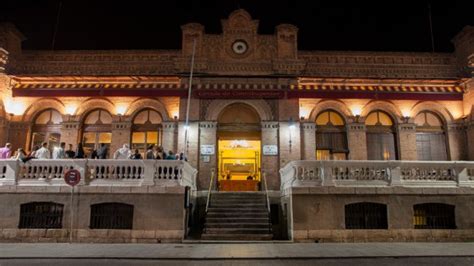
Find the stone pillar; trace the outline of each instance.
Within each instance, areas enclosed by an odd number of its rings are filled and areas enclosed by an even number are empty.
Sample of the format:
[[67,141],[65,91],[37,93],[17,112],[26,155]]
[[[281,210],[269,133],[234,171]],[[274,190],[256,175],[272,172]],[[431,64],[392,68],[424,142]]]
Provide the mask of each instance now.
[[474,121],[470,121],[467,127],[467,140],[468,156],[468,160],[474,161]]
[[109,152],[109,158],[113,158],[113,156],[112,156],[115,151],[123,146],[123,144],[131,144],[131,132],[132,122],[128,121],[114,121],[112,122],[111,139],[112,137]]
[[447,129],[448,139],[448,144],[450,156],[450,160],[467,160],[467,146],[466,131],[465,126],[461,123],[457,123],[448,125],[448,131]]
[[[199,163],[197,183],[198,183],[198,189],[207,189],[209,188],[211,173],[211,169],[214,169],[216,175],[217,175],[216,167],[217,165],[217,136],[217,122],[211,121],[200,121],[199,124],[199,145],[198,149],[201,145],[214,145],[214,155],[201,155],[200,153]],[[217,176],[214,176],[214,182],[216,182]]]
[[0,117],[0,146],[4,146],[4,145],[7,141],[7,133],[9,129],[9,124],[8,120],[2,117]]
[[30,123],[28,122],[16,122],[14,121],[9,123],[9,127],[8,136],[7,142],[10,142],[12,144],[12,148],[15,152],[18,148],[22,148],[26,150],[30,150],[27,146],[28,135],[30,131]]
[[315,160],[316,158],[316,124],[313,122],[305,122],[301,124],[301,142],[302,160]]
[[[281,150],[279,150],[277,155],[264,155],[262,149],[261,170],[265,172],[266,174],[267,185],[269,190],[279,190],[280,186],[280,179],[279,172],[280,166],[279,161]],[[267,121],[262,123],[261,129],[262,131],[261,136],[262,140],[261,144],[262,148],[266,145],[276,145],[279,149],[279,138],[278,133],[279,123],[276,121]]]
[[416,135],[416,125],[411,123],[398,124],[398,142],[399,148],[400,160],[417,160],[417,156]]
[[301,151],[300,149],[301,145],[301,141],[300,136],[301,138],[300,127],[299,122],[294,122],[292,128],[289,122],[280,122],[279,125],[280,152],[280,164],[283,168],[288,162],[301,159]]
[[177,146],[177,122],[172,121],[162,122],[162,145],[165,151],[173,150],[175,153],[179,153],[181,151],[178,151]]
[[348,160],[367,160],[367,151],[366,132],[366,128],[364,123],[351,123],[346,126],[347,131],[348,147],[349,151]]
[[188,161],[192,167],[198,169],[198,158],[199,152],[198,148],[199,142],[199,122],[189,122],[188,137],[186,145],[185,142],[185,122],[181,121],[178,125],[178,138],[177,142],[178,144],[178,152],[185,152],[187,157]]
[[77,147],[77,144],[81,141],[80,137],[81,123],[77,121],[72,121],[70,122],[62,122],[61,132],[61,136],[60,141],[66,143],[66,149],[68,149],[68,145],[72,143],[73,147],[74,151]]

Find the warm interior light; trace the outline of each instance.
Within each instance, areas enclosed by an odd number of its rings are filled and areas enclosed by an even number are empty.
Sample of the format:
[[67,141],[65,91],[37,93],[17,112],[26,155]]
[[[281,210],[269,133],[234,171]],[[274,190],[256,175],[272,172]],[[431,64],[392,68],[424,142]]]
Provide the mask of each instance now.
[[360,116],[362,112],[362,106],[358,105],[352,105],[350,108],[353,115],[356,116]]
[[65,108],[66,114],[70,115],[74,115],[75,111],[76,113],[77,106],[75,105],[67,105]]
[[5,111],[10,114],[17,115],[22,115],[26,109],[26,107],[24,103],[16,99],[9,98],[5,98],[4,101],[4,103]]
[[116,111],[117,115],[124,115],[126,111],[127,107],[124,105],[120,105],[116,106]]
[[401,112],[404,118],[409,117],[411,117],[411,111],[408,109],[402,109]]

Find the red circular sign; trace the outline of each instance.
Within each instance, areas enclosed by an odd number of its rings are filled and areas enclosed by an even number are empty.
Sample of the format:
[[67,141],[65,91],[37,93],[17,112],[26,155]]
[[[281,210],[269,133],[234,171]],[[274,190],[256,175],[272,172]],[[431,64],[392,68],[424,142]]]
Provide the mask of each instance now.
[[68,185],[73,186],[77,185],[80,182],[81,176],[79,171],[74,169],[70,169],[72,170],[69,170],[65,173],[64,178],[65,181]]

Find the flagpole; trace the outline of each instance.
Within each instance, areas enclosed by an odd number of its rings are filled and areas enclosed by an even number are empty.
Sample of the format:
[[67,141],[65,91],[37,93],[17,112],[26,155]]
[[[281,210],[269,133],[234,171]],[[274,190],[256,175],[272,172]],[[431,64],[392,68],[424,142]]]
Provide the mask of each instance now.
[[189,116],[191,100],[192,90],[193,73],[194,69],[195,52],[196,44],[196,39],[193,39],[193,44],[191,62],[190,72],[188,88],[188,94],[186,110],[186,116],[184,129],[185,129],[184,153],[184,158],[187,158],[188,150],[188,141],[189,121]]

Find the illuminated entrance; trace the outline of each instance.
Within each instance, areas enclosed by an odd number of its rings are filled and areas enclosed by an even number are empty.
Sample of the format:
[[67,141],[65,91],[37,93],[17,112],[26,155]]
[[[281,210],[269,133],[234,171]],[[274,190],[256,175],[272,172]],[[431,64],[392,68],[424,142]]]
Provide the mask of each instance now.
[[260,173],[260,150],[261,140],[219,140],[218,144],[219,158],[218,170],[219,176],[219,189],[222,191],[259,191]]
[[220,191],[259,191],[261,178],[260,174],[261,156],[261,132],[260,119],[258,114],[251,106],[241,103],[238,103],[227,106],[221,113],[218,119],[218,127],[217,138],[218,150],[217,174],[218,187]]

